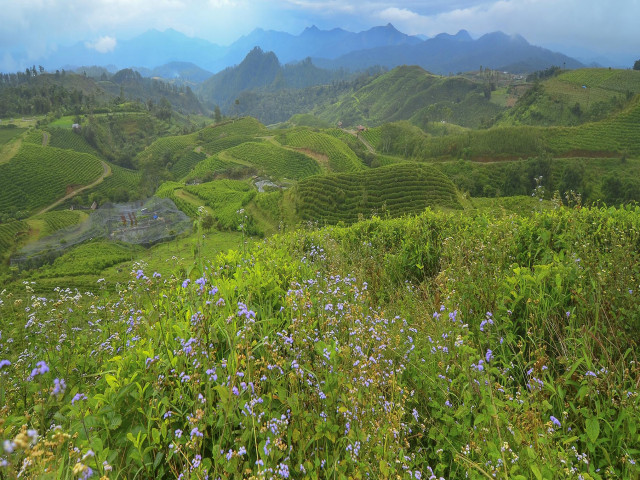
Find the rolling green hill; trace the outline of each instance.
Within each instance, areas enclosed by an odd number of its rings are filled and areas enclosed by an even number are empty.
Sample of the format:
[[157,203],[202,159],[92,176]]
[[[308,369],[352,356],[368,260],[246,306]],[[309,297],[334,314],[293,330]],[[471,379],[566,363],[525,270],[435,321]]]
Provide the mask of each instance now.
[[635,96],[623,110],[601,121],[587,123],[573,127],[541,127],[531,126],[495,127],[485,130],[470,130],[464,133],[442,136],[430,136],[423,132],[405,127],[399,132],[396,124],[383,125],[377,147],[384,152],[423,160],[437,158],[468,158],[486,161],[506,160],[536,156],[545,152],[553,156],[615,156],[628,154],[637,155],[640,151],[640,96]]
[[95,156],[52,147],[45,147],[24,143],[17,155],[8,162],[0,165],[0,214],[11,214],[18,218],[23,218],[33,213],[38,209],[44,207],[65,195],[69,187],[86,185],[97,179],[103,171],[102,164]]
[[313,131],[305,128],[297,128],[295,129],[287,130],[277,135],[276,140],[285,145],[300,149],[303,152],[313,155],[320,165],[330,171],[337,172],[348,172],[361,170],[365,168],[361,161],[351,149],[343,142],[337,138],[327,134]]
[[344,125],[353,126],[360,124],[375,126],[385,123],[401,120],[409,120],[423,128],[429,122],[438,122],[445,121],[469,127],[477,127],[484,122],[488,122],[504,109],[489,101],[490,95],[489,86],[474,82],[462,77],[445,77],[433,75],[416,66],[403,66],[379,76],[354,92],[346,95],[334,104],[316,111],[318,117],[333,124],[342,121]]
[[502,113],[497,123],[501,125],[571,126],[604,119],[624,108],[633,96],[640,93],[640,72],[632,70],[611,69],[577,69],[563,72],[532,86],[518,101],[512,109]]
[[78,152],[87,153],[94,155],[98,155],[96,149],[90,145],[83,136],[78,133],[74,133],[71,129],[57,128],[48,128],[46,131],[49,136],[47,145],[54,147],[73,150]]
[[276,179],[287,179],[298,180],[321,172],[321,168],[316,160],[302,153],[284,148],[268,142],[245,142],[224,152],[225,156],[231,158],[240,164],[253,165],[257,167],[265,174]]
[[296,211],[303,220],[317,221],[321,223],[335,224],[339,222],[352,223],[375,214],[394,217],[418,213],[429,207],[461,208],[455,187],[447,177],[432,167],[413,163],[403,163],[355,173],[349,173],[309,177],[300,181],[294,193]]

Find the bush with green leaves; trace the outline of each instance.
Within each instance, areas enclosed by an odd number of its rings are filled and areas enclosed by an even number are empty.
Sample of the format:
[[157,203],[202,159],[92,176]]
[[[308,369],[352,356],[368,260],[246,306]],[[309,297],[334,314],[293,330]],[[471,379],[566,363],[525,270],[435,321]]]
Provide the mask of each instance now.
[[467,214],[428,211],[417,217],[360,222],[352,226],[276,235],[243,253],[231,251],[172,276],[163,276],[135,262],[113,295],[99,279],[93,295],[60,288],[48,296],[35,295],[29,281],[22,292],[1,293],[2,336],[0,340],[1,467],[3,477],[212,478],[586,478],[634,478],[638,476],[640,399],[636,341],[640,331],[639,270],[640,209],[557,208],[521,215],[486,212]]

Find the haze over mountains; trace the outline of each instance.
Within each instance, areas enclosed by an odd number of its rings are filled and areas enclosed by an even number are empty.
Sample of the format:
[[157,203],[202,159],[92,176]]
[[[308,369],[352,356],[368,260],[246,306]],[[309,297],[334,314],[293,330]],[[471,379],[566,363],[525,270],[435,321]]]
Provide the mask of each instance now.
[[[518,73],[543,69],[553,65],[579,69],[583,64],[571,57],[529,44],[522,36],[495,32],[473,39],[469,33],[463,30],[454,35],[442,34],[430,39],[407,35],[399,31],[391,24],[356,33],[341,29],[321,30],[314,26],[307,28],[298,35],[270,30],[257,29],[228,46],[220,46],[202,39],[190,37],[171,29],[163,31],[151,30],[129,40],[114,42],[97,51],[96,46],[85,42],[61,49],[42,63],[49,70],[87,65],[113,66],[117,68],[136,67],[144,76],[180,77],[185,68],[191,70],[193,83],[202,82],[209,72],[214,73],[240,63],[254,47],[274,52],[280,62],[285,64],[311,58],[314,64],[324,68],[358,70],[378,65],[390,68],[400,65],[417,65],[433,73],[444,74],[477,69],[481,66]],[[182,68],[175,66],[167,68],[163,66],[173,62],[183,62]],[[161,71],[152,70],[162,66]]]

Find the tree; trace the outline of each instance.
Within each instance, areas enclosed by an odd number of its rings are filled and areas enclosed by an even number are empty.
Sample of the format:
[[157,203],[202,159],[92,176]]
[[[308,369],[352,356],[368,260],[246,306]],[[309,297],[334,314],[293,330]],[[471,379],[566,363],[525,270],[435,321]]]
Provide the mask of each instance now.
[[635,61],[633,68],[633,70],[640,70],[640,59],[639,59]]
[[214,110],[214,119],[216,123],[217,123],[221,122],[222,118],[221,111],[218,105],[215,105]]

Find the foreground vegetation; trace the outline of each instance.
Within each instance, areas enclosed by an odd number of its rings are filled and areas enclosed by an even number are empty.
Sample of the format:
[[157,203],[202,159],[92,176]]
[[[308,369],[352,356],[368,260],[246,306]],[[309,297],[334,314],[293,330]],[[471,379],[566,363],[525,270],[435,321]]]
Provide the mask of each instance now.
[[2,294],[1,403],[5,405],[1,427],[3,476],[142,478],[328,478],[430,478],[629,478],[637,476],[639,399],[636,342],[640,324],[638,241],[640,237],[640,210],[558,208],[525,215],[427,213],[413,218],[367,221],[347,227],[275,236],[244,253],[232,250],[213,259],[197,258],[189,270],[163,276],[142,264],[130,264],[131,276],[117,286],[117,295],[106,295],[105,282],[98,280],[92,295],[60,288],[47,297],[31,294],[34,285],[27,283],[22,294]]

